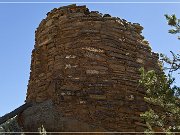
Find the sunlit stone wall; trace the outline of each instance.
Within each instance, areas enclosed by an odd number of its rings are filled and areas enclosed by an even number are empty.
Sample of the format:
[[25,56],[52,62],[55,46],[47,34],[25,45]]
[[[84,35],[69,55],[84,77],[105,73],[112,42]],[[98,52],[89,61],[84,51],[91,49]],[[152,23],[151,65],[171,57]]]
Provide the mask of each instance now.
[[[78,131],[127,131],[131,132],[138,131],[144,131],[144,122],[140,119],[139,114],[148,109],[148,105],[143,100],[146,91],[137,84],[140,77],[139,70],[140,67],[145,67],[145,69],[153,69],[159,72],[160,70],[158,63],[158,55],[152,52],[148,43],[141,34],[143,27],[136,23],[127,22],[126,20],[111,16],[107,14],[103,15],[96,11],[90,11],[84,6],[69,5],[71,6],[62,7],[55,9],[48,13],[46,19],[43,19],[36,31],[35,38],[35,45],[32,53],[32,57],[30,77],[27,94],[26,102],[32,101],[41,104],[50,100],[52,100],[52,106],[54,106],[56,111],[60,113],[63,118],[72,118],[82,123],[84,123],[97,128],[86,128],[74,127]],[[32,117],[27,117],[31,115],[24,111],[24,117],[30,120],[25,120],[25,126],[30,128],[30,124]],[[71,131],[67,128],[59,128],[60,131]],[[56,130],[49,127],[45,127],[50,130]],[[58,126],[58,122],[54,126]],[[43,123],[49,123],[47,121]]]

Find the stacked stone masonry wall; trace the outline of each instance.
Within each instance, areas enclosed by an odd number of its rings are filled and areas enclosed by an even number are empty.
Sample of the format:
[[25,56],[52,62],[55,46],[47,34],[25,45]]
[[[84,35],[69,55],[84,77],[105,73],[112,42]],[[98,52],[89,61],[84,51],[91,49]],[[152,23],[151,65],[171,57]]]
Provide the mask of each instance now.
[[103,15],[95,11],[90,11],[84,6],[71,5],[53,10],[47,14],[47,18],[42,21],[36,31],[35,36],[35,45],[32,54],[31,71],[27,94],[26,102],[32,101],[38,103],[42,103],[50,99],[51,99],[57,111],[61,113],[63,117],[72,118],[97,127],[101,128],[105,131],[126,131],[130,132],[139,131],[144,131],[145,125],[138,115],[148,109],[148,104],[144,102],[145,90],[139,86],[138,82],[140,78],[139,68],[143,67],[147,70],[153,69],[160,73],[160,68],[158,65],[158,55],[152,52],[148,42],[144,38],[141,34],[143,27],[136,23],[130,23],[123,19],[116,18],[109,15]]

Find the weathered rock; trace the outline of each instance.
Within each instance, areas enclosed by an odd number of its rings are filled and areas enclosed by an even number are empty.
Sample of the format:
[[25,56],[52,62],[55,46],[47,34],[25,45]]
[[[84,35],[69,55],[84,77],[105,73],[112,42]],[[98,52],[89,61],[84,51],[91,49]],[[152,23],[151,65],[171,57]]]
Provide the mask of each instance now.
[[103,17],[99,12],[91,12],[84,6],[72,5],[55,9],[48,13],[47,17],[42,21],[37,29],[35,37],[36,42],[34,50],[32,52],[31,71],[26,100],[28,102],[35,102],[35,105],[22,113],[24,128],[28,131],[37,130],[37,128],[43,124],[47,131],[134,131],[142,131],[144,127],[139,115],[148,108],[148,104],[143,101],[145,94],[145,90],[138,85],[138,81],[140,77],[139,68],[143,67],[146,69],[153,69],[160,73],[161,71],[158,65],[158,54],[152,53],[148,42],[144,42],[144,37],[140,34],[143,28],[138,24],[134,24],[130,23],[125,20],[106,15]]

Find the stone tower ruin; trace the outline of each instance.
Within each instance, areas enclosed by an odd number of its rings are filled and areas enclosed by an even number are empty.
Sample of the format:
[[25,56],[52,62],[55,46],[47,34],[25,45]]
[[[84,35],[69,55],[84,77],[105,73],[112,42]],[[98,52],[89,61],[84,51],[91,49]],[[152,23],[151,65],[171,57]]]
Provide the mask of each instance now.
[[143,67],[148,70],[153,69],[159,72],[158,59],[158,55],[152,52],[148,43],[141,34],[143,27],[136,23],[131,23],[116,17],[112,17],[108,14],[103,15],[96,11],[91,11],[85,6],[72,5],[53,9],[40,24],[35,33],[35,45],[32,53],[31,70],[27,93],[26,102],[33,102],[34,106],[27,109],[21,115],[21,125],[28,131],[36,131],[38,127],[43,125],[47,131],[91,131],[89,132],[98,131],[104,132],[109,131],[126,131],[131,132],[140,131],[144,131],[145,125],[139,115],[148,109],[148,104],[144,101],[145,91],[138,83],[140,77],[139,68]]

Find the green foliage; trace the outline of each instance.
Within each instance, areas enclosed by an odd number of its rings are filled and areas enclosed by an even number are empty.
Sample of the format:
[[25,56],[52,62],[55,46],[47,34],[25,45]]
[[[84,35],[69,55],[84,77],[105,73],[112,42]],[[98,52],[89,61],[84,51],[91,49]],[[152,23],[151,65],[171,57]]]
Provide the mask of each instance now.
[[[17,117],[16,116],[12,118],[7,121],[1,125],[0,126],[0,134],[6,134],[7,135],[7,132],[22,132],[21,126],[20,128],[19,126],[16,119]],[[22,135],[21,133],[12,133],[10,134],[14,134],[19,135],[17,134]]]
[[147,95],[144,100],[153,105],[157,105],[161,108],[163,109],[164,113],[160,112],[155,112],[152,108],[148,111],[140,115],[142,116],[142,117],[146,122],[148,129],[147,131],[155,131],[155,129],[159,129],[161,131],[166,132],[170,132],[180,131],[180,99],[174,95],[179,89],[180,88],[176,86],[172,86],[174,81],[175,80],[170,77],[172,76],[158,75],[154,72],[156,71],[150,70],[152,71],[145,72],[143,68],[140,69],[141,74],[141,78],[140,83],[141,84],[147,89]]
[[[16,120],[17,117],[16,116],[12,118],[7,121],[1,125],[0,126],[0,134],[2,135],[6,135],[11,134],[14,135],[12,134],[17,135],[24,135],[22,128],[20,127],[19,126],[17,122],[17,118]],[[43,125],[39,128],[38,129],[38,133],[41,135],[46,135],[47,133]]]
[[165,63],[169,66],[164,68],[165,70],[169,70],[169,73],[171,73],[180,69],[180,54],[175,54],[171,51],[170,51],[173,57],[172,59],[169,58],[165,55],[164,54],[160,54],[161,58],[161,60],[165,62]]
[[[152,70],[147,72],[146,73],[142,67],[140,70],[141,74],[141,78],[140,83],[147,88],[147,95],[157,100],[153,102],[156,104],[161,105],[162,103],[162,101],[167,104],[169,102],[171,102],[172,98],[173,96],[174,98],[174,94],[178,89],[178,87],[176,86],[171,87],[174,81],[174,80],[169,74],[168,78],[167,76],[163,74],[159,75],[156,74],[154,70]],[[147,99],[148,101],[148,98]]]
[[[175,78],[172,77],[172,73],[177,71],[178,72],[180,68],[180,54],[175,54],[171,52],[173,57],[172,58],[172,59],[168,58],[167,56],[162,54],[160,55],[161,57],[162,63],[166,64],[169,67],[165,67],[164,70],[168,70],[169,71],[167,76],[164,74],[157,74],[154,70],[148,71],[147,72],[142,68],[140,69],[141,75],[140,84],[146,88],[147,90],[147,96],[144,98],[146,102],[150,103],[153,106],[157,106],[163,110],[159,112],[155,110],[153,110],[153,107],[141,115],[141,116],[146,122],[148,129],[146,130],[147,134],[153,134],[153,132],[159,131],[166,132],[167,135],[171,135],[175,133],[176,132],[180,132],[180,87],[174,85]],[[165,15],[166,18],[168,22],[168,26],[169,25],[175,28],[170,30],[169,29],[169,33],[174,34],[180,33],[180,19],[177,19],[175,15]]]
[[177,18],[176,18],[175,14],[171,15],[172,16],[165,14],[165,16],[168,21],[168,25],[172,26],[176,26],[177,22]]
[[[166,19],[168,23],[168,25],[172,26],[170,27],[174,27],[174,28],[169,30],[169,33],[174,34],[180,33],[180,19],[177,19],[175,14],[171,15],[169,15],[165,14]],[[180,39],[180,37],[177,38]]]

